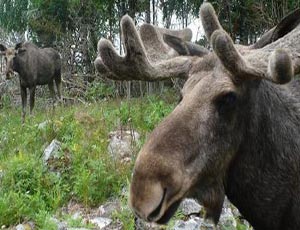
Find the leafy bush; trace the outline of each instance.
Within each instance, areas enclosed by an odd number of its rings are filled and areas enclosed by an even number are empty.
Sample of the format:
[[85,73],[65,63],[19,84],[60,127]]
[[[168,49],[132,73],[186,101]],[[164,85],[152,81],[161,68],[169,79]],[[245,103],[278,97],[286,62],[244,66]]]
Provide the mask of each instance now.
[[[97,161],[90,161],[86,164],[76,169],[74,181],[75,181],[74,188],[74,193],[79,199],[82,203],[83,201],[85,205],[96,205],[103,202],[109,198],[115,196],[119,194],[120,190],[123,186],[124,182],[123,180],[126,179],[126,175],[121,175],[122,171],[111,164],[107,162],[105,163],[100,159]],[[112,172],[113,167],[115,173]]]
[[87,90],[86,94],[85,96],[87,100],[92,101],[97,101],[106,98],[110,98],[114,96],[115,89],[114,88],[112,85],[109,85],[102,82],[93,82]]

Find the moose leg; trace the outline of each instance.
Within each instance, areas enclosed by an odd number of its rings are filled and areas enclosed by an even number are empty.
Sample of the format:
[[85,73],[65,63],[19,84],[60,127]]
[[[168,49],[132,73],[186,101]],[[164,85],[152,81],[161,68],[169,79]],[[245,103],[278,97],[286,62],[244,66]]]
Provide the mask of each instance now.
[[21,86],[21,92],[22,108],[22,115],[21,120],[22,118],[22,124],[24,124],[25,120],[26,111],[27,99],[27,91],[26,87]]
[[35,96],[35,92],[36,86],[32,86],[34,87],[30,88],[30,115],[32,115],[33,107],[34,109]]
[[60,102],[62,98],[61,97],[61,78],[56,78],[55,81],[56,86],[57,90],[58,98]]
[[48,84],[48,85],[50,92],[52,100],[52,105],[54,110],[54,106],[56,99],[55,98],[55,94],[54,85],[53,81],[50,81]]

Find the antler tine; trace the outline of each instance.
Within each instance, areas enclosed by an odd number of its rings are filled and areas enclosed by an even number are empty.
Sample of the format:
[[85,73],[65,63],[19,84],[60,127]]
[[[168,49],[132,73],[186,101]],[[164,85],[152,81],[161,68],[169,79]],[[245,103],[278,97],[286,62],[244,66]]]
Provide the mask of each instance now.
[[147,57],[149,58],[151,62],[156,62],[160,60],[166,60],[173,57],[178,56],[178,53],[177,53],[166,44],[165,44],[163,40],[162,35],[158,30],[157,28],[149,24],[143,24],[140,28],[140,36],[144,46],[147,53]]
[[[154,81],[166,79],[173,77],[178,78],[183,78],[187,76],[191,62],[189,58],[179,57],[169,60],[163,60],[152,57],[150,61],[146,53],[145,48],[137,31],[132,20],[129,16],[124,16],[121,21],[121,27],[123,42],[125,49],[125,56],[119,56],[111,43],[105,39],[101,39],[99,43],[98,50],[100,57],[95,63],[96,67],[101,71],[106,69],[110,74],[107,75],[113,79],[122,80],[137,80]],[[166,55],[165,59],[170,58],[170,55]]]
[[183,40],[184,41],[191,41],[192,37],[193,34],[191,29],[187,28],[179,30],[174,30],[163,28],[156,27],[157,30],[162,34],[164,34],[174,36]]
[[201,57],[207,55],[209,52],[209,50],[204,47],[194,43],[187,41],[185,41],[175,36],[170,35],[168,34],[164,34],[163,37],[165,42],[171,47],[176,50],[179,54],[180,55],[197,56]]
[[279,82],[281,84],[287,83],[288,82],[293,78],[294,74],[294,70],[292,60],[290,54],[284,49],[278,49],[274,51],[273,51],[269,58],[268,69],[267,75],[275,79],[275,82]]
[[[194,54],[191,54],[190,50],[195,51],[199,51],[200,47],[189,42],[192,37],[192,31],[188,28],[180,30],[173,30],[169,29],[161,28],[148,24],[143,24],[140,29],[140,35],[147,53],[148,58],[153,62],[157,62],[158,59],[162,60],[163,59],[169,59],[176,56],[181,55],[194,56]],[[175,45],[164,38],[167,36],[176,39],[176,43]],[[182,42],[184,47],[186,46],[187,51],[182,51],[182,47],[176,47],[177,44]]]
[[101,58],[101,57],[98,56],[95,60],[94,63],[94,65],[99,73],[104,77],[106,77],[110,79],[119,80],[119,77],[114,74],[110,71],[109,70],[104,64]]
[[210,41],[212,35],[214,31],[221,29],[223,29],[216,15],[215,11],[213,7],[210,3],[206,2],[205,2],[201,5],[200,10],[200,15],[202,24],[208,41]]
[[222,30],[216,30],[211,37],[211,41],[214,51],[219,58],[223,65],[231,74],[233,80],[237,82],[237,81],[250,79],[267,79],[275,83],[280,84],[284,84],[290,81],[294,74],[294,72],[291,58],[289,54],[286,50],[282,49],[278,49],[273,51],[273,52],[269,57],[268,72],[264,69],[256,68],[250,65],[239,53],[235,47],[232,40],[226,32]]

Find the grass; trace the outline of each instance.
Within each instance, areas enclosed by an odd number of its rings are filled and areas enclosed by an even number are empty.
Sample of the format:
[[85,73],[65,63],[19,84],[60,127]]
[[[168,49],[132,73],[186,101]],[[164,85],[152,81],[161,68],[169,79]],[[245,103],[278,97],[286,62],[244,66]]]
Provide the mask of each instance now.
[[[133,164],[125,165],[111,159],[107,151],[109,132],[117,129],[121,126],[131,127],[140,133],[142,138],[137,149],[142,145],[147,134],[154,128],[157,123],[173,109],[175,102],[168,99],[162,99],[154,96],[142,99],[101,101],[85,105],[78,105],[70,107],[57,107],[54,112],[50,109],[46,109],[43,105],[35,107],[35,115],[31,117],[27,116],[25,125],[21,126],[21,112],[19,107],[15,108],[6,105],[0,111],[0,226],[10,226],[27,221],[33,221],[39,229],[55,229],[55,225],[50,218],[63,206],[67,204],[69,200],[75,200],[89,207],[99,206],[109,198],[122,196],[122,190],[129,182]],[[49,170],[43,163],[42,155],[45,148],[54,138],[62,143],[61,159],[55,167],[56,171]],[[133,218],[128,209],[118,214],[127,230],[132,228]]]

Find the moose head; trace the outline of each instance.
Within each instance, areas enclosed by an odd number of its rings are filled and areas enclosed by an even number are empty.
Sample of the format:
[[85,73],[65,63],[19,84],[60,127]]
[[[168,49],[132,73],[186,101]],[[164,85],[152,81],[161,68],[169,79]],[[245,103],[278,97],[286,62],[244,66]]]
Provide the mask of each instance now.
[[6,62],[6,78],[9,79],[10,79],[14,72],[16,68],[16,64],[17,66],[20,61],[20,58],[24,53],[26,50],[27,49],[22,47],[23,43],[19,43],[13,48],[8,48],[2,44],[0,44],[0,50],[2,55],[4,55]]
[[[130,205],[137,216],[150,222],[165,224],[172,216],[184,197],[195,197],[205,206],[207,217],[218,223],[225,194],[235,204],[245,217],[257,229],[295,229],[293,228],[281,228],[283,207],[288,207],[290,203],[299,198],[300,187],[300,183],[289,182],[289,178],[300,174],[300,165],[293,162],[300,160],[300,144],[299,140],[300,130],[300,106],[296,99],[300,100],[300,83],[290,82],[294,75],[300,72],[300,26],[300,10],[296,11],[262,37],[260,41],[251,46],[235,45],[230,37],[221,26],[211,4],[204,2],[199,10],[205,33],[214,52],[209,52],[202,47],[197,47],[178,35],[146,24],[141,27],[138,35],[133,22],[128,16],[124,16],[121,22],[124,46],[126,51],[126,56],[119,56],[109,41],[102,38],[98,44],[99,55],[95,61],[96,68],[107,77],[117,80],[139,80],[154,81],[172,78],[187,79],[181,92],[183,98],[176,107],[153,131],[140,151],[136,160],[130,189]],[[283,179],[287,172],[286,186],[292,186],[281,201],[274,205],[273,198],[284,193]],[[294,223],[300,214],[299,207],[291,216]]]

